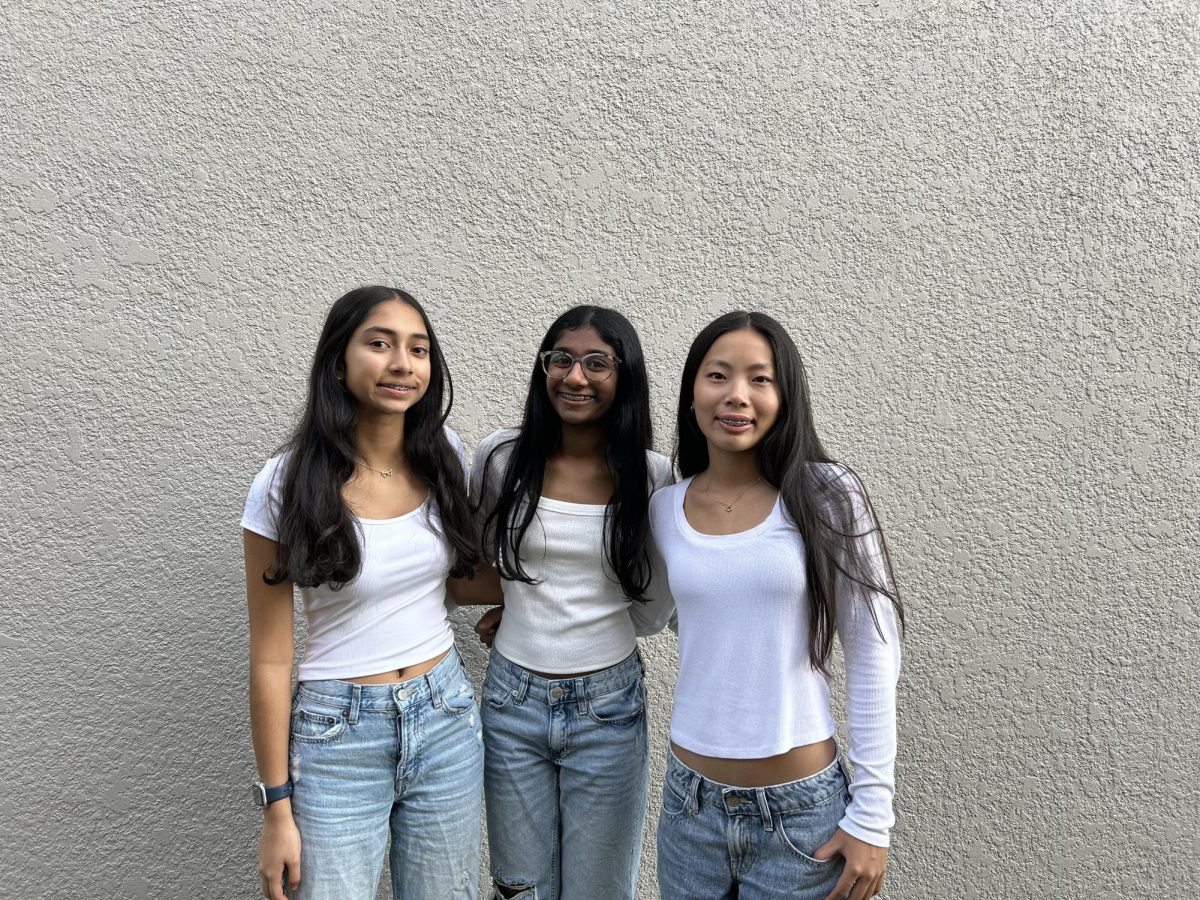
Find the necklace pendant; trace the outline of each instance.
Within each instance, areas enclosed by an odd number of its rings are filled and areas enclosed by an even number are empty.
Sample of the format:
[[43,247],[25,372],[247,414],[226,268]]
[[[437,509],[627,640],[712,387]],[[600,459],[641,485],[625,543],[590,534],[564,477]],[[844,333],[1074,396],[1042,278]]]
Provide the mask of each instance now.
[[379,474],[384,478],[389,478],[393,473],[393,468],[389,468],[385,470],[379,470]]
[[728,513],[732,513],[732,505],[726,505],[724,510]]

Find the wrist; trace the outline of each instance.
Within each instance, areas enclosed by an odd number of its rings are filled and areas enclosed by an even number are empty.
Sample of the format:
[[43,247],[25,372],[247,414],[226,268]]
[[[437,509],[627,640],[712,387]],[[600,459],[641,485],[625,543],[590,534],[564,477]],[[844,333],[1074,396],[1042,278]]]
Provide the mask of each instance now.
[[290,820],[292,817],[291,798],[289,797],[274,802],[263,809],[264,820],[271,821],[279,821]]

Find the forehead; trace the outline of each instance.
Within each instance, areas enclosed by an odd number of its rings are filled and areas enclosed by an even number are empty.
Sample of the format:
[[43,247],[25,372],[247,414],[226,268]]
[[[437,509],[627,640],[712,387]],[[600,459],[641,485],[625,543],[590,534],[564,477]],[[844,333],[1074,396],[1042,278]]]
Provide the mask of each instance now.
[[604,340],[596,329],[589,325],[571,330],[564,330],[557,335],[553,344],[553,349],[564,349],[577,355],[591,351],[599,351],[615,355],[614,348]]
[[764,336],[754,329],[744,328],[725,333],[712,344],[705,356],[703,362],[708,363],[720,360],[733,365],[743,366],[748,365],[773,365],[773,355],[770,345]]
[[422,333],[425,329],[421,316],[412,306],[397,300],[383,301],[373,308],[357,329],[360,333],[372,328],[382,328],[401,333]]

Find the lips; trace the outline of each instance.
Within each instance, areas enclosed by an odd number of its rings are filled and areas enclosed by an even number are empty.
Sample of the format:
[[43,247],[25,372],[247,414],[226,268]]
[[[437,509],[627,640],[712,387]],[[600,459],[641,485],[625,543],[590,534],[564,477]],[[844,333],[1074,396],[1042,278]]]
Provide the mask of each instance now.
[[733,416],[723,416],[715,418],[720,428],[728,433],[744,433],[750,430],[754,423],[753,419],[747,417]]
[[591,395],[574,394],[558,391],[557,396],[567,402],[572,403],[584,403],[594,401],[595,397]]
[[416,390],[416,386],[399,383],[381,383],[377,386],[389,394],[400,397],[407,396]]

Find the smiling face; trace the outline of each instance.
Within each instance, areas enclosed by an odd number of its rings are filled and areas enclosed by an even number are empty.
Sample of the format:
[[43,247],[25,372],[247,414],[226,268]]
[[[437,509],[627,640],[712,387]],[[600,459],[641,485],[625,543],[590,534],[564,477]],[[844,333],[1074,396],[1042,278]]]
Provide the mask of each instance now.
[[[546,387],[552,406],[564,424],[575,425],[593,424],[602,421],[613,405],[620,373],[619,367],[603,381],[589,381],[584,373],[582,364],[577,363],[562,377],[546,376]],[[612,357],[618,356],[613,347],[603,340],[596,328],[590,326],[564,331],[558,335],[550,349],[565,351],[577,359],[589,353],[602,353]]]
[[712,344],[700,365],[694,384],[693,409],[697,424],[707,442],[710,455],[716,452],[739,453],[754,449],[772,428],[779,414],[780,398],[770,344],[757,330],[746,328],[725,333]]
[[430,349],[431,343],[420,314],[412,307],[398,300],[381,302],[371,310],[349,340],[344,355],[344,366],[341,375],[346,388],[356,401],[360,416],[403,414],[420,400],[428,387],[431,371]]

